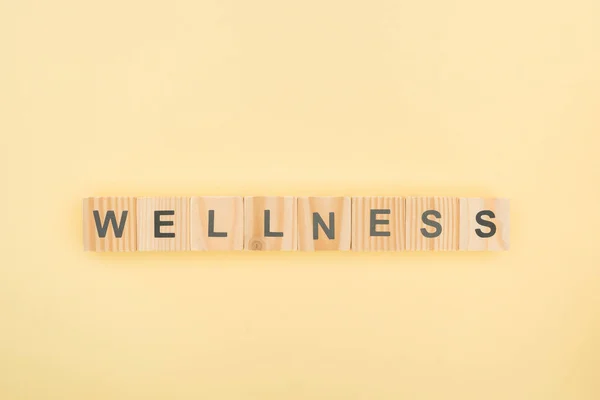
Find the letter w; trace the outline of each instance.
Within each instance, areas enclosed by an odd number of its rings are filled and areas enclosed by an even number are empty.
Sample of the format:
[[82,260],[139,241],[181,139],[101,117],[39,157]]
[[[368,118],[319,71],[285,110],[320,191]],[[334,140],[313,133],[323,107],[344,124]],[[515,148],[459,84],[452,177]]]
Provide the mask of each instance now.
[[112,210],[107,211],[105,219],[103,223],[100,220],[100,216],[98,210],[94,210],[93,213],[96,226],[98,234],[100,238],[104,238],[107,234],[109,222],[112,224],[116,239],[117,238],[121,238],[123,234],[124,229],[128,214],[127,210],[123,211],[119,225],[117,226],[116,216],[114,211]]

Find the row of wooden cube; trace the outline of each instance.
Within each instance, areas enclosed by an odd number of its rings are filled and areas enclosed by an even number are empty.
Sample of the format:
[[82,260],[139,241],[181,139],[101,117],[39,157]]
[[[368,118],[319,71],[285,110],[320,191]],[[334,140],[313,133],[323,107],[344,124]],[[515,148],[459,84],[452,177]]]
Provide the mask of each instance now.
[[298,250],[302,251],[327,250],[377,251],[454,250],[507,250],[509,246],[509,201],[505,199],[438,197],[280,197],[99,197],[83,199],[84,250],[93,251],[163,251]]

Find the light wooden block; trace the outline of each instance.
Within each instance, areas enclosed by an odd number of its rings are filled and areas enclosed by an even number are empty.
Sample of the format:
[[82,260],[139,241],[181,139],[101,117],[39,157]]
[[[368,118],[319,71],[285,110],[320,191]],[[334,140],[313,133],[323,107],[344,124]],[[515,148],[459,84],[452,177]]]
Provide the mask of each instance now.
[[138,247],[138,251],[185,251],[189,250],[189,197],[148,197],[148,198],[137,198],[137,225]]
[[508,199],[493,198],[489,199],[479,198],[460,198],[460,241],[459,250],[482,251],[488,250],[495,251],[508,250],[510,245],[509,235],[510,231],[510,220],[509,215],[510,203]]
[[[406,199],[406,249],[413,251],[430,250],[441,251],[458,250],[459,244],[459,229],[460,221],[459,198],[449,197],[411,197]],[[438,235],[434,237],[428,237],[428,235]],[[423,219],[431,222],[425,223]]]
[[285,196],[279,197],[274,196],[270,197],[244,197],[244,232],[245,249],[253,251],[297,250],[297,205],[296,198],[291,196]]
[[243,197],[192,197],[190,201],[190,248],[194,251],[216,251],[243,250],[244,242],[244,218]]
[[351,242],[351,224],[352,220],[351,209],[351,197],[298,197],[298,250],[303,251],[346,250],[350,250]]
[[405,225],[405,199],[401,197],[352,197],[352,251],[401,251],[405,249],[406,226]]
[[132,197],[96,197],[83,199],[83,230],[84,250],[89,251],[104,252],[133,251],[137,251],[136,210],[136,199]]

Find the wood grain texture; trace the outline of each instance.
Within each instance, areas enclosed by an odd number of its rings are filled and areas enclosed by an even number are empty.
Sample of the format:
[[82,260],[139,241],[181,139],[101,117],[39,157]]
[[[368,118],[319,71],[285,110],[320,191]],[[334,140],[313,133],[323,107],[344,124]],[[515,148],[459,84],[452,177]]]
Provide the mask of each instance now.
[[[401,197],[352,197],[352,251],[401,251],[405,249],[405,236],[406,232],[405,219],[405,199]],[[376,214],[375,220],[389,221],[388,224],[376,224],[375,227],[376,232],[389,232],[390,236],[371,236],[371,210],[389,210],[389,214]]]
[[[297,250],[297,205],[296,198],[291,196],[273,196],[269,197],[244,197],[244,210],[245,216],[244,229],[245,233],[244,238],[245,244],[244,249],[252,251]],[[270,210],[270,232],[283,232],[283,237],[265,237],[264,232],[265,210]]]
[[[350,250],[352,228],[351,201],[351,197],[298,197],[298,250],[303,251]],[[317,239],[314,238],[314,233],[315,225],[313,217],[313,213],[318,213],[326,226],[332,238],[329,238],[323,228],[317,223]],[[333,213],[333,231],[330,223],[330,213]]]
[[[243,250],[244,244],[244,218],[243,197],[192,197],[190,201],[190,248],[194,251],[216,251]],[[212,233],[220,236],[209,236],[209,214],[212,209],[213,219]],[[225,237],[222,236],[224,234],[228,235]]]
[[[137,251],[136,208],[136,199],[132,197],[94,197],[83,199],[83,238],[85,251],[108,252],[131,251]],[[114,212],[117,229],[119,227],[123,216],[123,211],[127,211],[123,227],[122,236],[117,238],[113,223],[108,223],[108,227],[104,238],[100,237],[99,228],[96,224],[94,215],[94,211],[98,211],[98,215],[100,219],[100,231],[106,222],[107,214],[110,211]]]
[[[494,198],[488,199],[480,198],[460,198],[460,242],[459,249],[471,251],[497,251],[508,250],[510,246],[510,219],[509,215],[510,209],[510,202],[508,199]],[[486,210],[493,212],[494,218],[487,216],[480,217],[485,221],[490,221],[494,223],[496,227],[494,235],[488,238],[483,238],[477,235],[478,228],[482,234],[491,233],[490,227],[484,226],[477,223],[476,217],[479,212]]]
[[[138,251],[184,251],[189,250],[189,197],[145,197],[137,199],[137,221]],[[174,211],[174,215],[162,215],[159,221],[173,221],[173,226],[160,226],[160,232],[165,233],[175,233],[175,237],[155,237],[155,211]]]
[[[441,251],[458,250],[459,244],[459,198],[451,197],[410,197],[406,199],[406,249],[412,251],[430,250]],[[427,225],[422,222],[422,216],[424,212],[430,210],[436,210],[441,214],[441,218],[436,218],[432,215],[427,218],[437,222],[442,226],[442,231],[440,235],[434,238],[428,238],[422,233],[421,228],[431,233],[435,232],[435,228]]]

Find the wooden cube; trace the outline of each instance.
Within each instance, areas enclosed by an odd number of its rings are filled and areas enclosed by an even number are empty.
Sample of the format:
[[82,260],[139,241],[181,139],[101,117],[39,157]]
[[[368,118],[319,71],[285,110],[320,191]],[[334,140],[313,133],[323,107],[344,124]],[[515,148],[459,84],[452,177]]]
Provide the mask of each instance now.
[[138,251],[184,251],[189,250],[189,197],[149,197],[149,198],[137,198],[137,224],[138,246]]
[[405,249],[405,199],[401,197],[352,197],[352,251],[401,251]]
[[351,201],[350,197],[298,197],[298,250],[303,251],[342,250],[350,250],[351,242],[351,224],[352,220],[351,211]]
[[192,197],[190,201],[190,250],[205,251],[209,250],[214,251],[243,250],[244,240],[244,220],[243,197]]
[[508,199],[493,198],[489,199],[479,198],[460,198],[460,239],[459,250],[480,251],[488,250],[493,251],[508,250],[510,245],[509,235],[510,227],[509,209],[510,203]]
[[83,232],[84,250],[89,251],[104,252],[133,251],[137,251],[136,210],[136,199],[132,197],[95,197],[83,199]]
[[451,197],[411,197],[406,199],[406,249],[411,251],[430,250],[440,250],[444,251],[453,250],[458,250],[459,246],[459,198]]
[[287,196],[279,197],[274,196],[270,197],[244,197],[244,229],[245,233],[244,238],[246,250],[257,251],[288,250],[297,250],[297,206],[295,197]]

